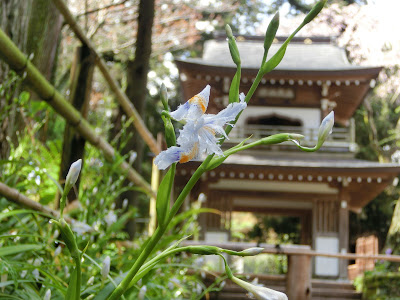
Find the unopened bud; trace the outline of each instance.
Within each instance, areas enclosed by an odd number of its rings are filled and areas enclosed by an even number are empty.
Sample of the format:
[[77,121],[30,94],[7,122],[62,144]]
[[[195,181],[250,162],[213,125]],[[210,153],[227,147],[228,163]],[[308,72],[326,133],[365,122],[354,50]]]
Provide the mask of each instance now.
[[237,253],[241,256],[252,256],[260,254],[264,249],[265,248],[257,247],[251,247],[253,248],[249,248],[244,250],[240,252]]
[[169,111],[170,111],[168,103],[168,98],[167,89],[164,83],[161,84],[160,92],[160,96],[162,103],[164,107],[164,110]]
[[163,115],[162,114],[163,123],[164,121],[165,138],[167,145],[167,147],[175,146],[176,144],[176,140],[175,129],[172,123],[170,118]]
[[325,117],[321,123],[319,130],[318,137],[317,148],[319,149],[325,141],[330,134],[331,134],[334,123],[334,112],[332,111]]
[[76,182],[79,176],[81,170],[82,164],[82,159],[80,159],[78,160],[72,164],[71,165],[68,173],[66,179],[65,186],[67,190],[67,187],[71,188]]
[[267,53],[272,44],[279,26],[279,12],[277,12],[269,24],[267,29],[266,34],[264,41],[264,48]]
[[231,279],[232,281],[243,288],[249,292],[253,294],[253,296],[257,299],[284,300],[288,300],[288,298],[284,293],[267,288],[266,287],[258,286],[252,284],[244,281],[238,278],[233,276]]
[[216,255],[222,252],[222,249],[214,246],[189,246],[186,251],[193,254],[208,255]]
[[51,300],[51,291],[52,290],[48,289],[45,294],[43,300]]
[[303,21],[303,24],[306,24],[310,22],[317,16],[324,6],[327,1],[328,0],[321,0],[315,5],[314,6],[311,10],[306,16]]
[[103,282],[104,281],[106,280],[108,275],[110,271],[110,258],[108,255],[104,260],[102,264],[102,269],[101,274]]
[[228,43],[231,56],[233,61],[236,65],[240,65],[241,63],[239,51],[237,46],[236,41],[234,37],[230,26],[227,24],[225,28],[228,39]]

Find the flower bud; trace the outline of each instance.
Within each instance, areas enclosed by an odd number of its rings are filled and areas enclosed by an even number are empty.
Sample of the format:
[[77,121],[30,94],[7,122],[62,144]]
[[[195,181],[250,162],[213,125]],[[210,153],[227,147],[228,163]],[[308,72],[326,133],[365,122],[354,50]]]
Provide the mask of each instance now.
[[68,186],[69,187],[68,191],[76,182],[79,176],[81,170],[82,164],[82,159],[80,159],[78,160],[72,164],[71,165],[68,173],[66,179],[65,186],[65,188],[66,190]]
[[227,24],[225,28],[228,39],[228,43],[230,52],[232,59],[236,65],[240,65],[241,63],[239,51],[237,46],[236,41],[234,37],[230,26]]
[[266,53],[268,53],[268,51],[270,48],[276,35],[279,25],[279,12],[277,12],[269,24],[267,29],[264,41],[264,48]]
[[103,261],[102,265],[102,269],[101,274],[103,282],[104,281],[106,280],[108,275],[110,271],[110,258],[108,255]]
[[314,6],[311,10],[306,16],[303,21],[303,24],[306,24],[310,22],[317,16],[324,6],[327,1],[328,0],[322,0],[315,4]]
[[264,249],[265,248],[257,247],[251,247],[253,248],[249,248],[244,250],[240,252],[238,252],[238,255],[243,256],[252,256],[260,254]]
[[265,287],[253,285],[238,278],[233,276],[231,279],[232,281],[249,292],[252,293],[255,298],[261,300],[288,300],[287,296],[284,293],[270,289]]
[[162,83],[161,86],[160,91],[160,95],[161,101],[164,107],[164,110],[169,111],[170,111],[168,103],[168,98],[167,89],[164,83]]
[[216,255],[220,253],[221,253],[222,249],[214,246],[188,246],[186,251],[193,254],[206,255]]
[[330,134],[331,134],[334,123],[334,113],[332,110],[322,121],[319,130],[318,136],[318,140],[316,148],[320,148]]
[[175,146],[176,144],[176,140],[175,129],[172,123],[170,118],[162,115],[163,123],[164,121],[165,138],[167,145],[167,147]]
[[51,289],[48,289],[45,294],[43,300],[51,300]]

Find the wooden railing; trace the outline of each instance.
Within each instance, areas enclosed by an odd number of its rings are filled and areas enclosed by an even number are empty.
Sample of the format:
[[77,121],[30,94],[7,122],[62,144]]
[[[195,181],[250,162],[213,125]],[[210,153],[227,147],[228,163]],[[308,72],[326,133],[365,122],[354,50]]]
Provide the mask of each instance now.
[[[319,128],[309,128],[298,126],[278,126],[256,125],[246,125],[244,126],[236,126],[229,137],[230,142],[238,143],[245,138],[252,136],[251,140],[255,140],[275,134],[284,133],[295,133],[304,135],[304,139],[301,141],[302,145],[311,147],[315,145],[318,138],[318,134]],[[355,140],[355,131],[354,122],[352,122],[348,128],[334,128],[331,135],[328,138],[324,144],[325,147],[334,148],[344,148],[351,152],[356,151],[357,147]]]
[[261,253],[270,254],[288,255],[288,270],[286,276],[286,291],[287,295],[290,300],[310,300],[311,297],[312,257],[327,257],[348,260],[362,259],[369,260],[382,260],[396,262],[400,262],[400,256],[396,255],[360,255],[352,253],[327,253],[317,252],[311,249],[311,247],[306,245],[280,245],[278,248],[276,245],[268,244],[261,244],[257,245],[253,243],[228,242],[220,243],[213,243],[201,241],[184,241],[182,245],[208,245],[236,251],[240,251],[257,246],[265,249]]

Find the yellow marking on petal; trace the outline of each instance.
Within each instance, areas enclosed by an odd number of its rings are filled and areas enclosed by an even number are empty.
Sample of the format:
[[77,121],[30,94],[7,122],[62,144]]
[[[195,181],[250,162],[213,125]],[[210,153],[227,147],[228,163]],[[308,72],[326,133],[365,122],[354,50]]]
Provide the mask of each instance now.
[[201,110],[203,113],[205,112],[207,107],[206,106],[204,97],[203,97],[198,94],[188,100],[189,103],[193,105],[197,105]]
[[214,129],[208,126],[204,126],[204,129],[208,131],[209,132],[214,136],[216,135],[216,133]]
[[198,151],[198,143],[195,143],[193,147],[190,151],[189,153],[185,154],[182,155],[179,161],[181,163],[185,163],[189,161],[195,157]]

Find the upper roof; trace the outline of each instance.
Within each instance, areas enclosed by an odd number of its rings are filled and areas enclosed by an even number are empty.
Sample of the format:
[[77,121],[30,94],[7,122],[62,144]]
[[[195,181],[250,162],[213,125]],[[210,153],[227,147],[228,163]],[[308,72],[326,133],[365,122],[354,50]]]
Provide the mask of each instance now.
[[[264,76],[259,87],[272,88],[276,86],[294,90],[295,99],[277,99],[273,101],[267,97],[255,95],[252,100],[252,105],[311,107],[321,107],[321,100],[326,98],[335,105],[335,121],[343,125],[347,126],[356,109],[362,102],[371,86],[374,86],[377,77],[382,68],[376,67],[357,66],[350,64],[346,57],[344,50],[334,45],[334,39],[327,37],[295,37],[288,46],[286,53],[281,63],[273,70]],[[232,61],[226,36],[218,36],[213,40],[209,40],[205,44],[202,58],[190,58],[174,59],[179,70],[185,100],[189,98],[203,88],[205,84],[209,84],[213,87],[214,97],[222,97],[228,95],[230,79],[236,74],[236,67]],[[237,43],[241,57],[241,92],[247,93],[257,74],[264,51],[263,44],[263,37],[257,36],[238,36]],[[287,38],[278,36],[269,51],[272,56]]]
[[[366,69],[366,67],[351,65],[347,59],[344,49],[337,47],[333,42],[331,38],[323,38],[319,37],[309,38],[300,38],[293,38],[287,49],[285,55],[281,63],[277,66],[276,70],[319,71],[332,71],[343,70]],[[204,45],[203,58],[190,58],[184,60],[187,62],[192,62],[210,66],[235,67],[230,55],[228,44],[225,39],[219,38],[206,41]],[[242,62],[242,68],[249,69],[258,69],[264,52],[263,41],[260,37],[256,37],[246,36],[248,37],[239,36],[237,39],[237,44],[240,54]],[[286,38],[284,37],[277,37],[269,50],[268,58],[275,54]]]

